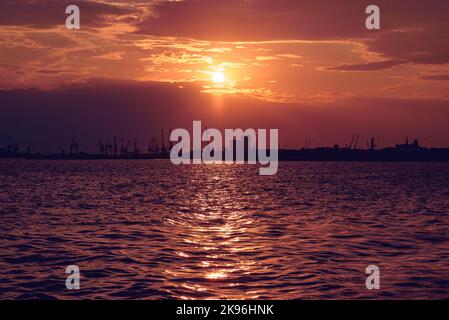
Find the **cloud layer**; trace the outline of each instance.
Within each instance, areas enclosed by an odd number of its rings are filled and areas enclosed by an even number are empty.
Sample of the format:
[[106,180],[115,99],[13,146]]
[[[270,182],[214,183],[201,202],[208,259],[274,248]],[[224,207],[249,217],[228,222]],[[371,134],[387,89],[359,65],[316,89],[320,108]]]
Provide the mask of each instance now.
[[149,143],[152,137],[160,137],[160,130],[172,128],[191,128],[192,120],[201,120],[204,126],[219,128],[280,128],[282,145],[301,147],[305,139],[311,139],[314,146],[339,144],[344,145],[353,134],[360,134],[361,142],[372,136],[381,137],[383,146],[401,142],[405,136],[420,137],[426,145],[443,145],[448,143],[449,131],[447,124],[449,113],[446,101],[405,99],[351,98],[318,106],[307,103],[295,103],[281,104],[252,99],[244,99],[229,97],[217,97],[198,92],[199,88],[191,87],[180,88],[175,85],[150,82],[116,81],[98,79],[82,84],[46,91],[32,89],[8,91],[0,91],[0,114],[0,138],[4,140],[11,135],[24,147],[31,146],[34,150],[58,152],[64,148],[76,137],[85,150],[96,151],[98,139],[113,141],[114,136],[127,139],[138,138],[142,148]]
[[[298,0],[213,0],[154,1],[138,0],[115,1],[97,0],[68,1],[64,0],[2,0],[0,6],[0,105],[5,115],[1,128],[0,139],[10,133],[26,141],[47,141],[54,147],[56,139],[61,146],[73,136],[93,142],[100,136],[134,135],[143,141],[150,135],[158,135],[160,127],[181,126],[195,118],[217,125],[276,126],[283,129],[283,138],[292,143],[310,136],[324,144],[338,143],[355,133],[386,136],[385,141],[394,142],[404,135],[427,137],[433,144],[440,144],[448,136],[440,119],[447,119],[449,74],[449,2],[436,0],[375,1],[381,11],[381,31],[368,31],[365,27],[365,8],[372,2],[363,0],[334,1]],[[65,30],[65,6],[76,3],[81,8],[81,30]],[[211,81],[212,73],[223,72],[226,82],[219,84]],[[332,142],[325,137],[336,137]]]

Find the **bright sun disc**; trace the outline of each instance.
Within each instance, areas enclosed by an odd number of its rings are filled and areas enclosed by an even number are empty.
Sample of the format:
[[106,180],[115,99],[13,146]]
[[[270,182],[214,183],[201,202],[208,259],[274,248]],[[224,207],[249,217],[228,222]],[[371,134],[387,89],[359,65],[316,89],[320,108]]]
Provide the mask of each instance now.
[[225,76],[223,72],[213,72],[212,77],[212,81],[216,83],[223,83],[225,80]]

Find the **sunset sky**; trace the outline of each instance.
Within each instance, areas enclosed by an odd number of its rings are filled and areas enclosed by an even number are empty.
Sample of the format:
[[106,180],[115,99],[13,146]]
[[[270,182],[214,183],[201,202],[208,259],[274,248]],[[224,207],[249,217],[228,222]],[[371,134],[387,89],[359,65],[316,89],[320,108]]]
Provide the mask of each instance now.
[[[363,142],[371,136],[379,137],[383,146],[402,142],[405,137],[418,138],[427,146],[449,146],[449,2],[438,0],[373,1],[255,0],[182,0],[71,1],[59,0],[21,1],[1,0],[0,8],[0,146],[11,134],[22,146],[29,145],[35,150],[56,150],[63,147],[75,136],[86,149],[94,147],[98,139],[110,139],[114,136],[137,137],[143,146],[163,128],[190,127],[192,120],[201,120],[209,127],[280,128],[280,145],[301,147],[307,139],[315,146],[349,143],[353,134],[360,134]],[[381,12],[381,31],[365,29],[365,8],[371,4],[379,5]],[[66,30],[65,6],[77,4],[81,11],[81,30]]]

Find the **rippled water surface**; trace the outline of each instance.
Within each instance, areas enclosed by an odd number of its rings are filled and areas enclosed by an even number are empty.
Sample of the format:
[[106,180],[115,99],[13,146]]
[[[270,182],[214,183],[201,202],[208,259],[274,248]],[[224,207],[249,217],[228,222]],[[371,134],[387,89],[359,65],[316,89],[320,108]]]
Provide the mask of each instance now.
[[[449,164],[429,163],[280,163],[278,174],[271,177],[259,177],[257,167],[232,165],[209,165],[176,167],[167,161],[34,161],[0,160],[0,298],[57,298],[158,299],[162,298],[209,299],[388,298],[449,298]],[[369,292],[365,287],[365,268],[373,263],[381,268],[381,290]],[[81,290],[75,292],[65,289],[65,267],[76,264],[81,270]]]

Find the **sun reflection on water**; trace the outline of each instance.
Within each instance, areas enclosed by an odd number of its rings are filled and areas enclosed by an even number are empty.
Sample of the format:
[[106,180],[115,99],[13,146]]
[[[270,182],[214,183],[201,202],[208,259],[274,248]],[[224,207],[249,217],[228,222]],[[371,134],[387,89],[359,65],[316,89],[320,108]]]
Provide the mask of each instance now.
[[[190,209],[185,212],[179,212],[165,221],[170,224],[175,234],[182,234],[182,239],[178,239],[182,248],[176,254],[184,260],[170,265],[166,272],[170,274],[172,281],[169,289],[172,295],[179,297],[183,290],[216,298],[215,292],[223,292],[242,285],[239,281],[245,281],[245,277],[264,269],[253,258],[250,252],[259,249],[253,245],[247,245],[248,241],[249,230],[255,227],[251,212],[240,210],[241,204],[221,188],[216,188],[215,184],[225,179],[228,187],[233,185],[238,188],[238,181],[227,171],[228,176],[218,175],[215,171],[210,171],[210,180],[203,184],[207,187],[198,189],[190,203]],[[234,289],[232,294],[223,296],[219,298],[245,299],[258,297],[256,290],[241,290],[241,294],[236,296]]]

